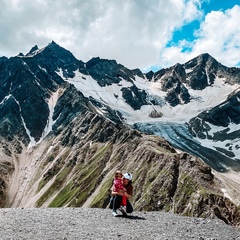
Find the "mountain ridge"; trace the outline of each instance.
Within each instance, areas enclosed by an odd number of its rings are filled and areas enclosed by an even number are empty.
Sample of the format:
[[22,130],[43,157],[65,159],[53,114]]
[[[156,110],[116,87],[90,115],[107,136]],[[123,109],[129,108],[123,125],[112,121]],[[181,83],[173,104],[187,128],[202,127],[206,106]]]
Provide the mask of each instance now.
[[[205,139],[211,134],[202,133],[203,128],[191,120],[207,108],[210,114],[212,108],[220,108],[223,101],[235,99],[236,112],[239,108],[238,98],[239,69],[223,67],[207,54],[189,61],[184,65],[178,64],[155,74],[150,73],[144,74],[138,69],[130,70],[113,60],[104,60],[94,58],[85,63],[75,58],[73,54],[53,42],[44,48],[33,47],[28,54],[0,60],[0,113],[0,141],[1,147],[0,176],[2,207],[79,207],[88,201],[88,207],[103,207],[107,205],[110,197],[109,193],[113,172],[117,168],[133,172],[137,190],[133,200],[137,210],[164,210],[192,216],[220,218],[226,223],[238,225],[239,221],[239,212],[236,195],[232,194],[233,189],[228,184],[230,180],[223,183],[212,172],[211,167],[220,172],[234,171],[237,177],[239,168],[238,149],[228,141],[237,141],[239,135],[228,122],[226,133],[231,132],[225,142],[229,150],[224,151],[218,146],[207,151],[198,138],[206,134]],[[207,132],[215,129],[206,120]],[[207,158],[217,152],[220,159]],[[208,166],[199,159],[184,152],[185,151],[199,157],[206,162]],[[217,129],[215,135],[220,136]],[[147,79],[152,74],[152,80]],[[155,135],[143,134],[147,132]]]

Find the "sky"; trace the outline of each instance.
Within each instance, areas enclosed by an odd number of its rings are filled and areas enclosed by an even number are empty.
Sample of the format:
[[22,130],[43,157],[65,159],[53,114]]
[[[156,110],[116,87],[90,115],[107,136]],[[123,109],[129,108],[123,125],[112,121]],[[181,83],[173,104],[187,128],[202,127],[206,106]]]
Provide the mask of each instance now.
[[169,67],[177,63],[183,63],[203,53],[208,53],[221,63],[229,67],[240,67],[240,0],[67,0],[0,0],[1,5],[0,12],[0,56],[16,56],[21,52],[26,55],[35,44],[41,49],[53,41],[72,52],[75,57],[85,62],[94,57],[113,59],[131,69],[138,68],[145,72],[151,70],[155,71],[161,68]]

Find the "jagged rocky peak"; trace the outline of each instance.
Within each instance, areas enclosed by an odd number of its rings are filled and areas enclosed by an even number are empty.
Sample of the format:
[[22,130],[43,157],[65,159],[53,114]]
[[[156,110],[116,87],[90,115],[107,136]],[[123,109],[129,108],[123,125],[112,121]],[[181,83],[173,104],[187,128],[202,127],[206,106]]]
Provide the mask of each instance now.
[[161,69],[155,73],[154,73],[151,71],[145,75],[150,81],[151,79],[155,82],[159,82],[163,83],[164,86],[162,90],[165,91],[166,91],[166,84],[167,86],[168,84],[167,89],[170,87],[171,89],[173,84],[174,86],[176,83],[177,82],[182,83],[186,83],[186,74],[184,66],[181,64],[178,63],[173,66],[168,68],[162,69]]
[[197,90],[202,90],[208,86],[209,86],[213,84],[216,77],[219,64],[214,58],[207,53],[200,55],[184,64],[184,66],[187,76],[186,82],[192,89]]
[[[36,61],[41,61],[42,58],[49,58],[51,61],[51,63],[56,62],[57,62],[60,64],[62,62],[66,64],[67,63],[78,62],[80,61],[76,59],[72,53],[59,45],[56,42],[52,41],[52,42],[47,45],[48,46],[41,48],[43,49],[39,49],[37,45],[36,45],[33,47],[32,48],[27,55],[29,58],[29,56],[37,58],[38,59],[33,59]],[[50,64],[50,62],[46,62],[49,64]],[[48,59],[44,59],[45,61]]]
[[195,87],[189,80],[189,78],[195,78],[202,73],[202,70],[208,73],[209,72],[216,72],[217,69],[219,64],[214,58],[207,53],[200,55],[184,64],[182,64],[178,63],[171,67],[163,69],[161,69],[155,73],[154,73],[150,71],[150,72],[146,74],[147,78],[151,80],[152,76],[154,81],[164,81],[170,77],[177,78],[180,82],[185,83],[190,83],[189,87]]
[[232,85],[236,83],[239,84],[240,82],[240,69],[235,67],[231,67],[231,68],[225,66],[218,62],[217,60],[207,53],[204,53],[193,59],[187,62],[183,65],[185,69],[187,76],[187,82],[191,88],[195,89],[196,90],[201,90],[207,87],[212,85],[217,77],[222,78],[224,83],[232,84]]
[[[124,79],[131,82],[135,79],[134,74],[134,72],[128,69],[114,60],[102,59],[98,57],[96,57],[89,60],[86,64],[86,70],[89,75],[98,82],[99,85],[103,87],[103,86],[110,85],[114,83],[118,83]],[[85,70],[83,68],[82,73],[85,73]]]
[[178,63],[173,66],[169,68],[163,69],[160,70],[153,74],[151,72],[147,73],[150,75],[146,78],[151,78],[152,75],[152,80],[156,82],[161,82],[161,90],[167,93],[165,98],[168,103],[172,106],[177,106],[177,105],[182,103],[187,104],[190,100],[190,94],[188,93],[188,89],[183,85],[187,82],[186,78],[187,78],[184,66]]
[[51,49],[53,51],[58,52],[62,52],[66,53],[66,52],[70,54],[71,55],[73,55],[71,52],[62,47],[58,44],[55,42],[53,41],[47,45],[46,48],[47,49]]
[[24,57],[24,55],[21,51],[17,56],[18,57]]
[[35,46],[31,48],[31,50],[26,54],[29,55],[30,55],[36,51],[40,50],[39,49],[37,45],[35,45]]
[[205,68],[207,66],[213,65],[217,65],[219,64],[218,61],[209,54],[207,53],[203,53],[205,54],[202,54],[190,60],[184,64],[184,67],[187,69],[191,69],[198,66],[198,67],[202,67]]
[[[24,61],[29,65],[36,65],[41,67],[41,69],[46,69],[47,74],[48,73],[53,72],[57,72],[62,71],[63,76],[66,78],[72,78],[76,75],[75,74],[74,72],[78,70],[79,66],[79,65],[83,62],[79,60],[75,58],[75,57],[71,52],[60,46],[56,43],[53,41],[45,47],[39,50],[34,52],[35,54],[30,55],[26,58],[24,58]],[[36,46],[33,48],[36,49]],[[36,66],[33,68],[36,69]]]
[[62,47],[53,41],[44,49],[43,53],[46,54],[47,54],[55,60],[59,59],[59,60],[64,62],[65,63],[78,62],[78,61],[71,52]]
[[149,72],[145,73],[146,78],[151,81],[152,79],[153,81],[154,73],[151,69]]
[[133,69],[132,72],[135,73],[133,74],[142,78],[144,78],[144,74],[142,72],[139,68],[135,68],[137,69]]
[[179,80],[179,82],[184,83],[186,83],[186,73],[184,68],[182,64],[181,64],[178,63],[173,66],[169,68],[167,68],[165,72],[165,75],[168,79],[169,75],[171,77]]
[[8,60],[9,59],[5,56],[1,57],[0,58],[0,67],[4,65],[4,62],[5,64]]

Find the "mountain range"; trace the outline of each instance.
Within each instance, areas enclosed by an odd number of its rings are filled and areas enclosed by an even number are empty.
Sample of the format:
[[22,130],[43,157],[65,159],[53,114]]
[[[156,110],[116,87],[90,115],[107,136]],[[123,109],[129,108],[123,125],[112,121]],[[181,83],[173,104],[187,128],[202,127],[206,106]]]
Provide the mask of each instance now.
[[224,66],[207,53],[201,55],[183,64],[178,63],[171,67],[154,72],[143,73],[139,68],[131,70],[113,60],[94,58],[86,62],[76,59],[71,52],[53,42],[40,50],[36,45],[25,55],[21,53],[16,57],[0,57],[0,207],[53,207],[80,206],[106,207],[110,196],[109,191],[114,171],[120,169],[132,172],[134,177],[134,206],[140,210],[164,210],[186,215],[205,217],[217,217],[228,223],[238,225],[240,219],[239,204],[240,154],[239,131],[240,117],[240,69]]

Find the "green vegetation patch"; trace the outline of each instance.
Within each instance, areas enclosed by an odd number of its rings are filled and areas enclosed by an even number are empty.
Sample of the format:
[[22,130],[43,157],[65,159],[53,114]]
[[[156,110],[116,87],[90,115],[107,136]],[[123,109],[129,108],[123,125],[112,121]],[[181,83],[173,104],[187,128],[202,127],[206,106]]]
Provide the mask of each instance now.
[[92,193],[101,180],[102,177],[101,174],[102,171],[105,166],[102,161],[109,146],[105,145],[99,149],[92,157],[87,164],[80,163],[75,166],[74,172],[76,176],[73,183],[72,181],[60,191],[57,195],[49,205],[49,207],[62,207],[68,204],[69,207],[78,207],[82,205]]
[[79,190],[79,188],[73,188],[73,183],[71,182],[65,186],[54,199],[49,205],[48,207],[61,207],[68,203],[76,194]]
[[63,184],[65,180],[65,178],[71,169],[67,167],[66,167],[58,174],[54,182],[53,183],[41,197],[37,200],[36,205],[37,207],[41,207],[46,200],[50,198],[53,194],[59,190]]
[[110,197],[110,189],[112,185],[112,180],[113,182],[112,178],[109,178],[108,180],[104,182],[104,183],[100,189],[99,194],[96,196],[95,197],[90,205],[90,207],[106,207],[106,201],[108,201]]

